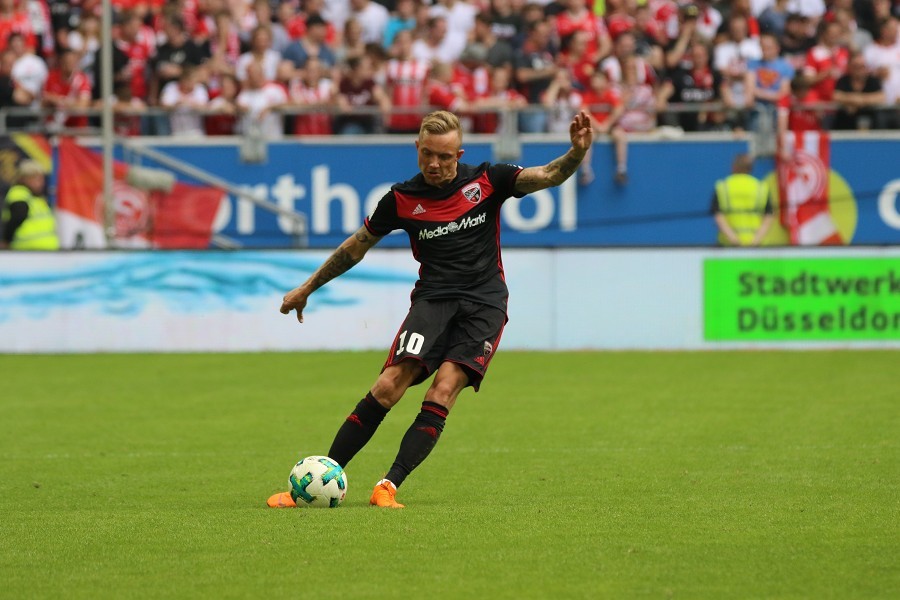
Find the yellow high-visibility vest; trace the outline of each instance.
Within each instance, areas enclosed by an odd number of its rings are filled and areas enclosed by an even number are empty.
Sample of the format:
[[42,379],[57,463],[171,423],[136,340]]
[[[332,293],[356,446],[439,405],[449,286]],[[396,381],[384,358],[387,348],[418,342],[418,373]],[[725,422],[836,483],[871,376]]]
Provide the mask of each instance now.
[[5,224],[10,218],[9,204],[22,200],[28,204],[28,215],[24,222],[18,227],[10,244],[10,248],[16,250],[59,250],[59,240],[56,233],[56,225],[54,216],[48,204],[44,198],[33,194],[30,189],[20,184],[12,186],[6,197],[6,205],[3,211],[2,220]]
[[[750,244],[761,226],[768,197],[768,186],[763,182],[749,174],[738,173],[716,182],[716,192],[719,210],[738,237],[741,246],[746,246]],[[731,244],[726,237],[720,233],[719,238],[720,242],[725,245]]]

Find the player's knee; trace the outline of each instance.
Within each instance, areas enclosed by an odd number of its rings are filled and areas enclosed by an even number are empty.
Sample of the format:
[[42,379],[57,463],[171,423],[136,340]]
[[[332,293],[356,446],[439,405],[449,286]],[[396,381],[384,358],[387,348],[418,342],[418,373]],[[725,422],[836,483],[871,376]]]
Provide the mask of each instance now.
[[417,371],[408,367],[399,365],[395,365],[387,368],[381,373],[371,391],[378,402],[387,408],[393,407],[402,397],[417,375]]
[[436,403],[448,408],[452,408],[458,395],[467,382],[461,378],[453,377],[437,377],[428,390],[426,394],[426,400]]

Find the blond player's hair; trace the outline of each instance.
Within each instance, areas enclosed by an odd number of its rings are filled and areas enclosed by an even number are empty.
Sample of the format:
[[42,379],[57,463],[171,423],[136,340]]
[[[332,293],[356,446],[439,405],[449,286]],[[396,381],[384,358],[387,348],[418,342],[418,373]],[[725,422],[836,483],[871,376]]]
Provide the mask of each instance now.
[[430,113],[423,118],[420,128],[419,135],[420,140],[426,134],[439,135],[455,131],[459,134],[460,141],[462,141],[462,128],[458,117],[454,114],[448,111],[441,110]]

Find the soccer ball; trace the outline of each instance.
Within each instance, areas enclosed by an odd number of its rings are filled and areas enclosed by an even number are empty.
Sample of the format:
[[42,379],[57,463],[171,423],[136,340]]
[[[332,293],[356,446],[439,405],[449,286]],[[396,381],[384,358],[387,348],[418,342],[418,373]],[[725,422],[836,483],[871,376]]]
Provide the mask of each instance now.
[[289,477],[290,493],[292,498],[298,506],[327,507],[333,508],[339,506],[345,496],[347,489],[347,478],[341,466],[330,458],[323,456],[311,456],[303,459],[294,466]]

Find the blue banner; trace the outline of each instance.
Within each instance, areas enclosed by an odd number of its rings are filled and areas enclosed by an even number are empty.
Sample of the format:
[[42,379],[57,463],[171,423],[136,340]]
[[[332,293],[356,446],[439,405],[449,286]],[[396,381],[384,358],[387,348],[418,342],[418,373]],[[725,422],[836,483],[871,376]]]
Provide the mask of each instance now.
[[[715,181],[728,175],[734,155],[746,151],[746,143],[739,140],[631,142],[628,155],[629,179],[626,185],[615,184],[612,144],[601,140],[595,145],[592,158],[596,179],[587,186],[579,185],[574,177],[558,188],[507,201],[502,214],[504,246],[570,247],[583,246],[707,246],[716,244],[716,228],[709,210]],[[265,164],[242,164],[238,145],[159,146],[155,149],[267,197],[283,207],[297,210],[307,215],[310,247],[327,248],[336,246],[359,227],[391,184],[417,174],[415,146],[411,137],[401,143],[337,143],[283,142],[270,144]],[[896,199],[900,189],[900,140],[839,140],[831,143],[831,170],[847,186],[832,192],[832,213],[851,244],[900,244],[900,208]],[[229,198],[229,205],[218,214],[217,231],[251,248],[282,248],[292,246],[291,222],[246,201]],[[543,165],[564,153],[568,145],[561,143],[524,143],[518,163],[524,166]],[[463,161],[475,164],[493,159],[491,144],[465,142]],[[773,174],[771,159],[758,161],[754,173],[762,178]],[[381,246],[405,246],[409,242],[402,232],[388,237]],[[150,160],[143,160],[145,166],[156,166]]]

